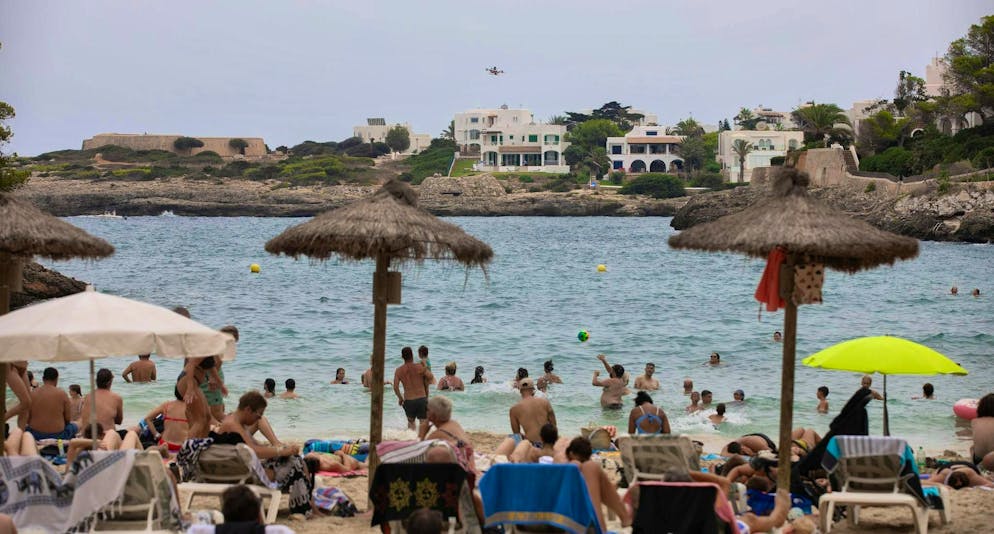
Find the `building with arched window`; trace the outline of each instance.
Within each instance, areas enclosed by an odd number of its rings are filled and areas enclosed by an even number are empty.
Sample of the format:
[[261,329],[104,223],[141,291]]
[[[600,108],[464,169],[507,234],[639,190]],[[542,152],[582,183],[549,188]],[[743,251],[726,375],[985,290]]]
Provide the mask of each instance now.
[[[803,147],[803,131],[782,131],[768,130],[764,131],[744,130],[722,131],[719,136],[717,159],[730,182],[749,182],[752,168],[769,167],[771,159],[778,156],[785,156],[788,151]],[[752,149],[745,157],[745,176],[740,176],[740,167],[739,156],[732,151],[732,146],[737,139],[742,139],[748,142]]]
[[679,153],[679,146],[682,142],[684,137],[675,135],[666,135],[665,127],[657,126],[636,126],[623,137],[608,137],[605,146],[608,157],[612,163],[612,170],[618,170],[630,173],[655,172],[677,172],[683,170],[683,160]]

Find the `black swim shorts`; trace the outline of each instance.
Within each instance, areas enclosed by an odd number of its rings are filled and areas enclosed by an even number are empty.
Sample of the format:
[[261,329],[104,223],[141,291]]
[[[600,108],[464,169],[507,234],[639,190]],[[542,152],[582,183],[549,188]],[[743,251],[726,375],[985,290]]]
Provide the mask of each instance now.
[[427,418],[427,407],[428,397],[421,397],[423,398],[412,399],[403,401],[403,406],[406,416],[410,420],[419,419],[423,420]]

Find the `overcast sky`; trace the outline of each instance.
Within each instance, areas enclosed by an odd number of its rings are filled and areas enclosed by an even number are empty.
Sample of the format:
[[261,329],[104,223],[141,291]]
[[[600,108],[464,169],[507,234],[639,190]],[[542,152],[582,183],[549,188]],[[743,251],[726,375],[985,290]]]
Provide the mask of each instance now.
[[[384,117],[390,122],[410,122],[416,132],[437,136],[456,112],[475,107],[524,106],[542,120],[565,111],[595,108],[611,99],[658,114],[661,123],[670,125],[687,116],[709,123],[733,117],[742,106],[791,110],[803,101],[833,102],[847,109],[854,100],[891,97],[900,69],[924,77],[925,65],[983,16],[994,13],[990,0],[896,1],[809,1],[511,0],[491,2],[435,0],[361,1],[0,0],[0,99],[15,107],[14,138],[6,150],[28,155],[64,148],[79,148],[83,139],[102,132],[183,134],[193,136],[264,137],[270,148],[309,140],[341,140],[368,117]],[[506,72],[495,78],[483,70],[494,64]]]

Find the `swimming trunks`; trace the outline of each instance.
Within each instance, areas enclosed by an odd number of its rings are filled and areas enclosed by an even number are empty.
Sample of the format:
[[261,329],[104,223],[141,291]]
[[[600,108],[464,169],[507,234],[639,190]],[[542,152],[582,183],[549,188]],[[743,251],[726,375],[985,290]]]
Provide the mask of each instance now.
[[[524,439],[522,435],[518,434],[509,434],[508,437],[511,437],[514,441],[516,446]],[[529,441],[534,447],[540,449],[543,447],[543,443],[540,441]]]
[[[642,414],[642,415],[635,419],[634,425],[636,430],[636,434],[650,434],[652,435],[661,433],[663,429],[663,421],[658,415],[659,408],[656,407],[657,413],[646,413],[642,405],[640,405],[639,408]],[[644,421],[652,422],[658,424],[660,428],[657,432],[647,432],[642,429],[641,426]]]
[[419,419],[424,420],[427,416],[427,407],[428,397],[421,397],[423,398],[412,399],[403,401],[403,406],[406,416],[409,420]]
[[609,409],[613,409],[614,410],[623,408],[623,405],[620,403],[614,403],[612,404],[607,405],[603,408]]
[[78,432],[78,426],[74,423],[70,422],[69,421],[61,432],[49,433],[41,432],[28,427],[25,429],[34,436],[35,440],[50,439],[71,439],[76,436]]

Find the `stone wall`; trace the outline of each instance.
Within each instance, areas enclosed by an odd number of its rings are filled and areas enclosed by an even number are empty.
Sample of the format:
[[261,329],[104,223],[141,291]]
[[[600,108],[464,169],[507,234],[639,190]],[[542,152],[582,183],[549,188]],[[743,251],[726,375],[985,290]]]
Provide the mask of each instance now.
[[905,183],[897,182],[884,178],[851,175],[846,169],[846,164],[843,149],[811,149],[801,152],[796,167],[810,175],[812,187],[821,187],[839,185],[853,185],[863,189],[872,183],[876,190],[894,194],[903,193],[922,193],[928,191],[933,181],[929,180]]
[[[163,150],[178,153],[173,144],[181,135],[162,135],[105,133],[96,135],[92,138],[84,140],[82,146],[83,150],[98,148],[107,145],[114,145],[136,150]],[[244,152],[244,157],[261,157],[266,155],[265,144],[263,138],[245,137],[195,137],[204,143],[203,147],[191,149],[190,155],[206,151],[212,151],[217,153],[221,156],[230,158],[241,155],[238,151],[231,147],[228,143],[233,139],[239,138],[249,143]]]
[[421,198],[429,199],[439,197],[443,195],[472,197],[476,198],[487,197],[502,197],[506,195],[506,191],[496,178],[489,174],[458,177],[446,177],[436,176],[426,178],[419,187],[419,194]]

